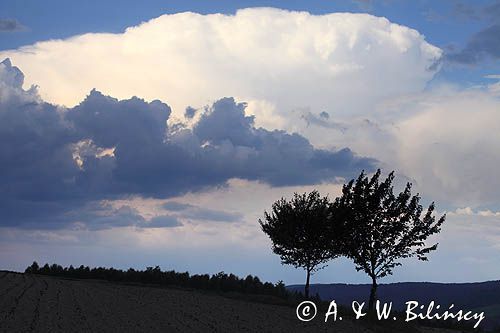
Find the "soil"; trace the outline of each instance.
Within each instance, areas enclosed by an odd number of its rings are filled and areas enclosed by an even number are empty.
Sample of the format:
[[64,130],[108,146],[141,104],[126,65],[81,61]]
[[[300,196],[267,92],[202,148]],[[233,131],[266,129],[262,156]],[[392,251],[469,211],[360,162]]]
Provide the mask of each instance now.
[[[375,332],[364,325],[349,319],[326,323],[319,317],[305,324],[297,319],[294,307],[261,303],[225,297],[217,294],[198,291],[140,285],[129,285],[93,280],[75,280],[0,271],[0,332],[237,332]],[[422,332],[437,332],[437,330],[426,329]]]

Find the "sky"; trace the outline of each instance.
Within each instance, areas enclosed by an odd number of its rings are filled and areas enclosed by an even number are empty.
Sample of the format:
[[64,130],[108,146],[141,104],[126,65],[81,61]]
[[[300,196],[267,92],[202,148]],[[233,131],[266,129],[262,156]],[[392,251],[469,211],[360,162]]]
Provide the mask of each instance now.
[[[233,1],[90,1],[74,3],[6,0],[0,6],[0,269],[22,270],[32,262],[134,268],[153,266],[195,273],[231,272],[241,276],[254,274],[267,281],[284,280],[286,284],[303,283],[305,272],[281,265],[257,222],[276,199],[315,189],[333,199],[340,194],[342,184],[364,171],[396,171],[396,191],[410,181],[425,205],[435,200],[438,214],[448,214],[442,233],[432,239],[440,244],[427,263],[408,259],[382,282],[407,281],[462,282],[500,279],[500,178],[497,170],[500,160],[500,2],[496,1]],[[313,282],[363,283],[369,280],[346,259],[338,259],[313,276]]]

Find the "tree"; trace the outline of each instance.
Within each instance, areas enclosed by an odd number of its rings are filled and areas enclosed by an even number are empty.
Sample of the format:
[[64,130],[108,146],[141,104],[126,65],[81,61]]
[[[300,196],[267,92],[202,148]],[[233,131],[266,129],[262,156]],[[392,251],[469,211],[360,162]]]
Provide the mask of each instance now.
[[39,271],[39,266],[37,262],[35,261],[34,261],[31,266],[27,267],[25,271],[25,273],[32,274],[37,274]]
[[326,231],[329,223],[330,203],[328,197],[320,197],[319,191],[312,191],[311,193],[297,194],[289,201],[282,198],[274,203],[270,213],[264,212],[265,221],[259,220],[262,229],[270,238],[273,244],[273,252],[280,256],[282,264],[290,264],[297,268],[305,268],[306,274],[305,297],[309,297],[309,287],[311,274],[324,267],[322,264],[340,255],[340,250],[333,244],[334,240]]
[[369,303],[369,309],[373,311],[377,290],[377,280],[391,274],[394,268],[401,265],[400,259],[416,256],[419,260],[426,261],[428,253],[436,249],[438,244],[427,246],[425,242],[429,236],[439,233],[446,216],[444,215],[436,221],[433,213],[435,208],[434,203],[430,204],[424,215],[422,207],[419,194],[412,196],[411,191],[412,184],[408,183],[403,191],[396,197],[393,193],[393,186],[394,172],[391,172],[383,182],[379,183],[380,169],[369,180],[363,171],[356,181],[352,180],[343,187],[342,195],[334,201],[332,209],[332,217],[343,222],[347,231],[346,236],[345,255],[353,260],[358,271],[363,271],[371,277],[372,281]]

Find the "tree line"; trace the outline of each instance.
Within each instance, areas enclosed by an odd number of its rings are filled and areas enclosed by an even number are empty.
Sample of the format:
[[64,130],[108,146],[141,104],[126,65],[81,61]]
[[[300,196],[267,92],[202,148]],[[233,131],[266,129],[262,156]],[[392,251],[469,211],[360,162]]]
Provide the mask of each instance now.
[[369,300],[369,310],[374,308],[379,279],[392,274],[394,268],[401,265],[400,259],[414,257],[423,261],[428,260],[427,254],[436,249],[438,244],[426,245],[428,237],[440,232],[445,216],[436,219],[434,215],[435,206],[432,202],[425,211],[422,207],[419,194],[411,195],[412,183],[407,183],[403,191],[395,196],[393,189],[394,172],[390,173],[385,180],[380,180],[380,168],[372,177],[368,177],[364,172],[344,185],[340,196],[331,201],[328,197],[322,197],[317,190],[308,193],[296,194],[289,200],[282,198],[273,204],[270,212],[264,212],[264,220],[259,220],[262,230],[271,238],[273,252],[280,256],[282,264],[289,264],[306,271],[306,281],[304,291],[305,297],[309,297],[310,278],[313,273],[326,266],[329,261],[342,256],[350,259],[354,262],[356,270],[365,272],[371,279],[372,285]]
[[26,268],[25,273],[55,276],[67,278],[86,279],[98,279],[116,282],[122,282],[152,284],[164,286],[175,286],[198,289],[228,292],[230,291],[242,293],[267,295],[276,296],[282,298],[288,298],[292,295],[286,290],[284,283],[280,281],[275,284],[268,282],[263,282],[256,276],[249,275],[245,278],[240,278],[233,274],[228,274],[221,272],[212,275],[206,274],[199,274],[191,275],[187,272],[177,272],[173,270],[167,271],[162,271],[159,266],[154,267],[148,267],[144,270],[136,270],[132,268],[125,270],[101,267],[91,268],[82,265],[76,268],[72,266],[66,267],[56,264],[46,264],[42,267],[35,261],[32,265]]

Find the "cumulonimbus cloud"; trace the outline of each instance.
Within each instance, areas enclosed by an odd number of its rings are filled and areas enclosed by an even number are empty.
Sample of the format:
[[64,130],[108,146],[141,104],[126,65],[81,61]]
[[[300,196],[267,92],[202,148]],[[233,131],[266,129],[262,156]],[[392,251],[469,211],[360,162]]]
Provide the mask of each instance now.
[[18,49],[0,52],[0,57],[10,57],[27,74],[28,84],[39,84],[42,97],[48,102],[72,106],[80,102],[93,87],[122,100],[138,95],[147,100],[160,99],[169,103],[175,115],[182,116],[187,106],[200,107],[209,104],[223,96],[230,96],[249,102],[249,111],[257,115],[257,123],[268,128],[294,129],[291,111],[306,107],[315,112],[327,111],[334,117],[368,111],[379,99],[421,90],[436,71],[435,64],[441,56],[441,50],[425,41],[424,36],[414,30],[368,14],[336,13],[320,15],[269,8],[252,8],[237,11],[234,15],[217,14],[203,15],[190,12],[161,16],[117,34],[105,33],[90,33],[62,40],[44,41]]

